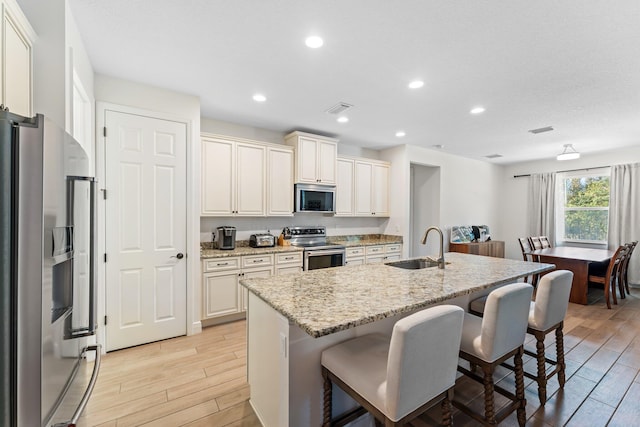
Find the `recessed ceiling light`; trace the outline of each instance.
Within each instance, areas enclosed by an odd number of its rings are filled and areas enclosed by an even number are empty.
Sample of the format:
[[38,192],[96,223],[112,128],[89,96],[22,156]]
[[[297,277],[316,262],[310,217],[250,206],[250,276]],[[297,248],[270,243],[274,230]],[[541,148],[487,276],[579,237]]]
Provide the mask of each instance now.
[[395,135],[395,136],[401,138],[399,137],[403,137],[407,134],[403,131],[397,131]]
[[424,82],[420,80],[416,80],[411,82],[410,82],[408,86],[409,88],[414,89],[420,88],[424,86]]
[[321,47],[324,43],[322,38],[318,36],[310,36],[305,39],[305,43],[309,48],[313,48],[315,49]]
[[261,94],[254,94],[253,96],[253,100],[257,102],[265,102],[267,97]]
[[472,109],[470,111],[471,114],[480,114],[484,112],[485,112],[485,108],[481,106],[477,106],[479,107],[475,107]]
[[348,117],[344,116],[341,116],[337,118],[337,121],[340,123],[347,123],[349,121]]

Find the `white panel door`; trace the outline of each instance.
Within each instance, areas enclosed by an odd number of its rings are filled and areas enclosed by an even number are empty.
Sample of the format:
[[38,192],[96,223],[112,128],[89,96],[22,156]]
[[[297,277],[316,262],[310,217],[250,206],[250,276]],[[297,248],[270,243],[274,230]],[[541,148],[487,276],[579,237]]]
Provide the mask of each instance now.
[[186,124],[108,110],[105,114],[106,136],[106,187],[108,196],[105,202],[106,240],[107,261],[106,268],[106,346],[108,351],[186,334],[186,261],[184,257],[186,244]]
[[371,215],[372,209],[372,184],[371,180],[372,172],[372,164],[363,162],[355,161],[355,215]]
[[354,187],[353,183],[354,165],[354,160],[346,159],[339,158],[337,162],[336,202],[336,216],[352,216],[354,213]]
[[256,216],[264,216],[266,208],[266,182],[265,178],[266,174],[266,147],[252,144],[237,143],[236,148],[236,203],[235,212],[237,215]]

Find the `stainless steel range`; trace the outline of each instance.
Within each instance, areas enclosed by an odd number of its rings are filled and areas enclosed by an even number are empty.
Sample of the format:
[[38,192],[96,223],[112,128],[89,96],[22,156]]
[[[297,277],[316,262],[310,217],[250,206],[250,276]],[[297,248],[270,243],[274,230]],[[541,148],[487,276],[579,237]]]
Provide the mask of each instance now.
[[304,271],[341,266],[345,266],[345,246],[341,245],[328,244],[326,237],[326,227],[322,226],[297,226],[295,227],[286,227],[283,231],[285,238],[290,240],[291,246],[304,247]]

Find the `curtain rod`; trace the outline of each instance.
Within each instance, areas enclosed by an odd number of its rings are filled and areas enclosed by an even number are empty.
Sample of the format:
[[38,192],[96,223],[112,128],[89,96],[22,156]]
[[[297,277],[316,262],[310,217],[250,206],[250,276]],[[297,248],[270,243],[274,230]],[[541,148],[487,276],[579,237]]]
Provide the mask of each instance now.
[[[565,170],[555,171],[555,173],[573,172],[576,171],[587,171],[595,169],[599,169],[611,167],[610,165],[606,165],[608,166],[603,166],[584,168]],[[514,175],[513,178],[529,177],[532,175],[530,174],[523,174],[519,175]]]

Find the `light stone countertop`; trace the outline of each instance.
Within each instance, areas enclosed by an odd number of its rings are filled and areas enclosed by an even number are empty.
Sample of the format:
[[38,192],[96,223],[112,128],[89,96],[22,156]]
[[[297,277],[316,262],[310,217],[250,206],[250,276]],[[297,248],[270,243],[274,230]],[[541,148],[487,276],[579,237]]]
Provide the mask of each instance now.
[[224,257],[229,257],[249,255],[259,255],[276,253],[297,252],[302,252],[303,248],[291,246],[277,246],[271,247],[255,248],[248,246],[238,246],[232,250],[206,249],[201,249],[200,256],[201,259]]
[[[261,248],[255,248],[248,246],[248,241],[238,241],[235,250],[220,250],[211,248],[211,243],[207,242],[201,243],[200,259],[204,259],[222,257],[228,257],[248,255],[256,255],[302,251],[303,249],[299,247],[289,246],[280,246]],[[370,235],[359,235],[331,236],[327,237],[328,244],[340,244],[346,247],[380,245],[384,244],[403,243],[402,236],[374,234]]]
[[497,285],[512,282],[519,278],[554,269],[554,264],[537,263],[459,253],[445,253],[446,265],[444,271],[436,267],[417,270],[408,270],[381,264],[373,264],[322,269],[287,275],[262,278],[242,279],[240,283],[310,335],[315,338],[425,307],[430,305]]

